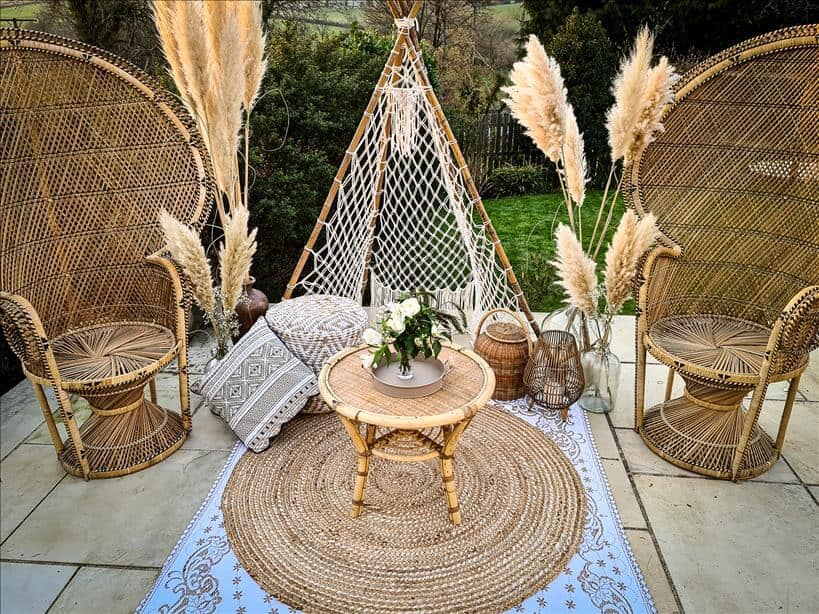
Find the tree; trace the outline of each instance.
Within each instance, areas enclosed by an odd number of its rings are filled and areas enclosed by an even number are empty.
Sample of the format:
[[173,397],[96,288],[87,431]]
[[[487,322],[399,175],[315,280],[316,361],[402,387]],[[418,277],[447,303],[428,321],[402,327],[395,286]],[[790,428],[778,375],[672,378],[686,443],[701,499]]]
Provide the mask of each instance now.
[[547,51],[559,62],[567,89],[569,102],[573,105],[579,126],[584,136],[590,178],[593,185],[605,182],[610,160],[605,119],[605,115],[613,100],[610,89],[616,66],[616,53],[600,21],[592,13],[581,14],[576,8],[556,32],[547,46]]
[[575,7],[583,14],[592,13],[599,19],[617,51],[623,53],[628,49],[640,25],[647,24],[657,35],[656,51],[667,55],[673,60],[689,55],[710,55],[748,38],[790,25],[815,22],[819,17],[815,0],[677,0],[673,2],[664,0],[522,0],[527,17],[525,26],[526,32],[538,34],[547,43]]
[[150,73],[160,72],[164,61],[155,33],[150,6],[147,0],[48,0],[48,10],[41,13],[40,29],[59,34],[63,34],[112,52],[135,64]]

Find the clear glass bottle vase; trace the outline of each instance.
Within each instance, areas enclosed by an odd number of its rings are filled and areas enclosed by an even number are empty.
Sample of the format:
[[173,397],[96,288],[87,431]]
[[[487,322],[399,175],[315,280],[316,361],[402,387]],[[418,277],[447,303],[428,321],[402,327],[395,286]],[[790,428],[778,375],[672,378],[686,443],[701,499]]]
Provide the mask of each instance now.
[[592,348],[582,353],[581,358],[585,382],[585,388],[578,403],[584,410],[594,413],[608,413],[614,408],[618,394],[621,365],[619,358],[612,352],[610,347],[611,331],[610,324],[602,320],[592,320],[591,329],[597,329],[600,333]]

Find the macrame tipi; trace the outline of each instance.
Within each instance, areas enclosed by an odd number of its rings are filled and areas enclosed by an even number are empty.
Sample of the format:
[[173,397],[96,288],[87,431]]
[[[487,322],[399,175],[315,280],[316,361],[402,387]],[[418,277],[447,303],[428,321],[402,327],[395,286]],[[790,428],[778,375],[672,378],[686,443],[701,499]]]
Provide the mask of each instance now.
[[415,20],[424,1],[387,0],[398,29],[395,44],[288,285],[284,298],[290,298],[295,290],[344,296],[362,302],[369,279],[371,305],[379,306],[396,299],[400,293],[418,288],[434,293],[442,305],[455,303],[473,319],[499,305],[524,312],[537,335],[539,331],[506,255],[484,207],[460,149],[431,86],[420,52]]

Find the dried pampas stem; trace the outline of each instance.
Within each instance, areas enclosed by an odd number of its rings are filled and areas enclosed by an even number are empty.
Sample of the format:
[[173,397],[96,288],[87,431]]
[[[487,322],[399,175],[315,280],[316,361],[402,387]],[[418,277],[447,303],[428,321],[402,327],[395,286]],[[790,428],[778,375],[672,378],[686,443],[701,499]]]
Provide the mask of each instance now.
[[626,155],[632,145],[634,128],[639,118],[643,93],[649,74],[654,38],[645,25],[639,31],[630,55],[622,61],[612,89],[616,101],[607,114],[607,125],[612,161],[618,160]]
[[193,297],[208,316],[213,320],[216,308],[216,304],[210,265],[199,237],[194,230],[177,220],[164,209],[160,213],[160,222],[168,248],[174,260],[178,262],[190,280],[193,287]]
[[628,210],[623,216],[613,237],[606,255],[605,283],[607,310],[611,316],[618,313],[631,293],[632,285],[636,276],[639,259],[648,249],[655,240],[657,234],[656,219],[652,213],[639,220],[633,210]]
[[232,213],[238,204],[236,200],[238,184],[238,168],[237,155],[239,143],[239,134],[242,124],[242,107],[245,90],[244,86],[245,72],[243,64],[244,55],[236,3],[224,2],[205,2],[203,12],[205,27],[212,50],[210,66],[210,86],[205,93],[205,102],[214,149],[211,153],[218,186],[229,202]]
[[578,308],[590,317],[595,317],[597,313],[597,281],[594,261],[585,254],[582,247],[574,233],[568,226],[560,224],[556,233],[556,259],[553,263],[557,269],[560,285],[566,290],[569,303]]
[[244,206],[248,208],[249,188],[249,156],[250,114],[257,100],[267,63],[264,53],[266,39],[262,26],[262,15],[261,4],[256,2],[243,2],[238,5],[240,27],[244,51],[245,85],[243,104],[245,114],[244,129]]
[[248,234],[248,223],[249,211],[240,204],[234,211],[225,227],[225,240],[219,251],[219,262],[223,307],[226,313],[234,310],[242,295],[244,282],[248,278],[253,256],[256,250],[256,228]]

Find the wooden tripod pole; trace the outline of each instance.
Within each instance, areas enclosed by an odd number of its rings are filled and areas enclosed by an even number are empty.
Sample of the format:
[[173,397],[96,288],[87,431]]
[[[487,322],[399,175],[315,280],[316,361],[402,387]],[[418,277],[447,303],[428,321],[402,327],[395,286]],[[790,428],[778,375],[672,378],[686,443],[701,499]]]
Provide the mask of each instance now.
[[[506,274],[507,280],[515,295],[519,305],[536,336],[540,336],[540,328],[533,315],[503,247],[483,204],[462,152],[430,83],[420,55],[416,32],[411,29],[407,49],[416,77],[423,87],[426,96],[435,114],[438,123],[444,131],[450,148],[464,180],[465,185],[481,217],[483,224]],[[420,0],[416,0],[416,5],[421,5]]]
[[312,232],[304,248],[288,283],[283,298],[290,299],[324,225],[345,175],[350,165],[356,149],[364,133],[372,118],[373,111],[383,92],[383,88],[393,73],[393,67],[401,61],[401,55],[399,43],[401,39],[399,36],[384,67],[365,111],[339,168]]

